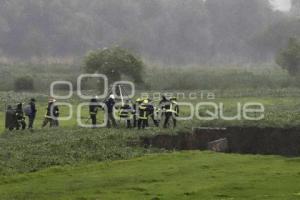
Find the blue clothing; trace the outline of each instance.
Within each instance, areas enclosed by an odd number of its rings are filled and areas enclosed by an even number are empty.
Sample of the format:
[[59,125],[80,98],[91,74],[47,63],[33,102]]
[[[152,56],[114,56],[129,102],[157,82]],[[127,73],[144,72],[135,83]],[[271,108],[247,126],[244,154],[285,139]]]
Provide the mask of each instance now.
[[31,112],[29,116],[31,118],[35,118],[37,111],[36,106],[34,102],[30,102],[29,104],[31,108]]
[[106,101],[105,100],[105,105],[106,103],[108,113],[113,113],[113,110],[115,103],[114,99],[110,98]]

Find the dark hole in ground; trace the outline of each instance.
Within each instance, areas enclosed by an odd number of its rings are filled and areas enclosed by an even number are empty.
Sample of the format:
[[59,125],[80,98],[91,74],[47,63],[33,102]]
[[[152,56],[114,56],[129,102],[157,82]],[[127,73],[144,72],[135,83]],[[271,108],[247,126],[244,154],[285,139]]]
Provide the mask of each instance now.
[[177,150],[207,150],[208,143],[223,138],[227,138],[229,147],[228,152],[231,153],[254,154],[276,155],[293,156],[300,156],[300,127],[292,128],[268,128],[246,127],[230,127],[222,129],[198,128],[194,129],[193,132],[184,132],[173,135],[166,135],[164,134],[151,137],[142,137],[141,140],[143,146],[148,147],[164,148],[170,150],[176,149]]

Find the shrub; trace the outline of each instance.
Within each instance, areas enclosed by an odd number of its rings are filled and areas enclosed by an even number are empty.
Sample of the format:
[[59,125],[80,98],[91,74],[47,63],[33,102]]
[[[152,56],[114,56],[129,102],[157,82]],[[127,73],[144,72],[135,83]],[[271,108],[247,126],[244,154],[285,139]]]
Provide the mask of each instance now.
[[95,73],[95,72],[104,74],[108,77],[110,82],[118,81],[121,80],[121,76],[124,75],[129,77],[133,79],[137,83],[143,83],[142,78],[143,62],[138,58],[126,50],[118,47],[113,48],[93,51],[88,54],[85,59],[85,68],[88,73]]

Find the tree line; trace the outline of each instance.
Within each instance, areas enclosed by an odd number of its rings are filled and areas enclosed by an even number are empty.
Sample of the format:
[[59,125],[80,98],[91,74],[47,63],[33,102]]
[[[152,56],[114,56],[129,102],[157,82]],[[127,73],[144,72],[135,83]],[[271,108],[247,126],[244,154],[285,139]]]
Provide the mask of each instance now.
[[125,0],[91,0],[87,1],[75,0],[1,0],[0,5],[0,57],[17,58],[25,60],[34,57],[83,57],[88,50],[109,47],[116,45],[134,52],[141,54],[144,58],[164,63],[180,65],[200,63],[205,64],[239,62],[237,63],[264,62],[273,60],[278,50],[288,44],[288,38],[300,35],[300,22],[297,17],[300,9],[299,1],[294,0],[292,10],[288,13],[274,11],[268,0],[205,0]]

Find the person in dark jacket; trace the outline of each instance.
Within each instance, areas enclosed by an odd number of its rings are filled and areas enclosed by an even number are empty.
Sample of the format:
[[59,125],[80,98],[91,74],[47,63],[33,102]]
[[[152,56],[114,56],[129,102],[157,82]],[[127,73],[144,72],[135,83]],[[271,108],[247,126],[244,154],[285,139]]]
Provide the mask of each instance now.
[[165,108],[169,103],[170,105],[170,102],[165,95],[163,95],[161,100],[159,104],[160,105],[160,109],[163,110],[165,110]]
[[17,123],[16,126],[16,130],[19,130],[21,127],[23,131],[26,127],[26,125],[23,109],[23,105],[24,104],[20,103],[18,105],[17,103],[16,114]]
[[148,99],[148,103],[149,102],[147,106],[147,118],[148,118],[146,123],[146,127],[149,127],[149,118],[151,118],[155,126],[157,127],[159,126],[159,122],[155,119],[155,110],[156,110],[153,104],[152,103],[151,99]]
[[35,119],[37,111],[35,103],[36,100],[33,98],[32,98],[29,104],[30,108],[30,112],[31,111],[28,116],[29,123],[28,128],[29,129],[33,129],[33,126]]
[[58,119],[60,114],[58,106],[55,104],[56,100],[54,100],[53,110],[52,113],[53,111],[52,115],[54,116],[54,127],[58,127],[59,125],[59,120]]
[[169,107],[170,103],[170,99],[169,101],[165,95],[163,95],[161,101],[159,103],[160,117],[159,115],[161,121],[164,117],[165,120],[166,116],[166,108]]
[[97,115],[99,106],[97,101],[97,97],[95,97],[91,99],[89,107],[90,119],[92,120],[92,124],[93,128],[95,128],[97,124]]
[[111,128],[111,123],[113,127],[117,127],[117,126],[114,116],[113,112],[114,112],[115,101],[115,97],[114,95],[110,95],[108,99],[105,102],[105,104],[107,108],[107,128]]

